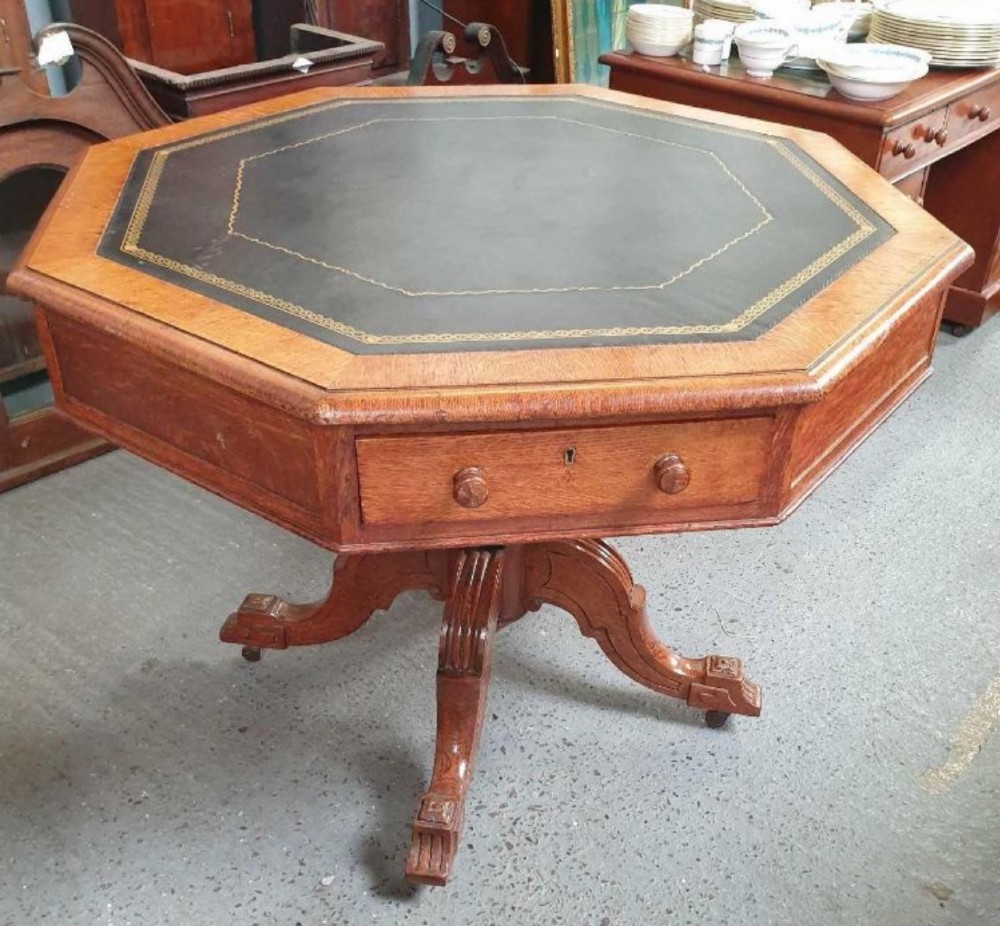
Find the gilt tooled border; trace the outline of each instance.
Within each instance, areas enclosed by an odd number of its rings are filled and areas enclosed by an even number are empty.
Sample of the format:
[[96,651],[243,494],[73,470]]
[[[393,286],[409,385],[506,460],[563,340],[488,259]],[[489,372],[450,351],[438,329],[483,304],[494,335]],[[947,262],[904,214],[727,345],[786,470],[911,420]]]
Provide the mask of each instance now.
[[[300,110],[176,144],[155,152],[144,179],[120,247],[121,252],[301,319],[355,341],[368,345],[477,343],[592,338],[615,338],[643,336],[728,334],[738,333],[877,231],[876,227],[855,207],[804,162],[780,139],[763,139],[856,224],[855,231],[729,322],[719,324],[541,330],[537,331],[450,332],[386,335],[372,334],[311,309],[148,250],[139,243],[168,158],[178,152],[339,107],[354,105],[354,101],[342,101]],[[742,183],[735,180],[766,216],[762,221],[715,252],[663,283],[639,286],[593,287],[585,286],[528,292],[553,292],[664,288],[753,234],[771,221],[771,216]],[[322,266],[328,266],[313,258],[242,234],[238,236]],[[702,128],[715,133],[747,137],[745,133],[702,123]],[[238,206],[240,185],[238,181],[229,220],[230,232]],[[475,98],[464,100],[430,99],[424,102],[482,102]],[[656,118],[676,122],[685,121],[657,113]],[[383,285],[378,281],[352,274],[366,282]],[[603,108],[610,108],[596,101],[580,101]],[[517,101],[510,98],[493,98],[495,102]],[[420,295],[455,295],[460,293],[429,293]],[[365,104],[396,101],[365,100]]]

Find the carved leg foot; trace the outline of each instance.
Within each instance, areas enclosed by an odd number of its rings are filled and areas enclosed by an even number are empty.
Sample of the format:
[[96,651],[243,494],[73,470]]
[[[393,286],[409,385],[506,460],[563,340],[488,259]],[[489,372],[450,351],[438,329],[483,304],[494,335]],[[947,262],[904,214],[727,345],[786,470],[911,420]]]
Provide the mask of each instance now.
[[466,550],[455,554],[440,636],[437,682],[437,739],[431,783],[422,798],[414,824],[405,873],[410,880],[435,885],[445,885],[450,875],[463,823],[464,807],[485,709],[493,638],[501,608],[504,555],[503,550]]
[[342,638],[362,626],[374,611],[388,608],[399,593],[409,589],[425,589],[436,597],[443,597],[446,578],[446,558],[444,554],[411,552],[407,553],[338,557],[334,565],[334,577],[330,592],[323,601],[311,604],[295,604],[273,595],[251,594],[245,598],[238,611],[228,617],[220,632],[221,641],[242,645],[242,656],[249,661],[259,661],[262,648],[283,649],[289,646],[318,644]]
[[744,678],[740,659],[715,655],[692,660],[677,654],[657,639],[645,614],[645,590],[634,583],[626,564],[612,548],[598,540],[538,544],[528,549],[527,580],[528,595],[540,601],[550,603],[573,614],[584,634],[594,638],[607,656],[621,671],[648,688],[686,701],[691,706],[707,711],[706,720],[709,726],[723,726],[730,713],[758,716],[761,708],[760,687]]

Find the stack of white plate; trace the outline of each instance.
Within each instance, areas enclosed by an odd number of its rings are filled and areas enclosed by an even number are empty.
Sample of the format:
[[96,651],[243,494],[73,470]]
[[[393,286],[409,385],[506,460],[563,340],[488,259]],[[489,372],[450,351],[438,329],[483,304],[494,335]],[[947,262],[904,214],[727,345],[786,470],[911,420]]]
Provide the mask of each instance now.
[[825,56],[819,58],[818,63],[826,72],[831,84],[842,94],[851,99],[870,101],[887,99],[901,92],[913,81],[925,75],[929,68],[930,54],[922,50],[903,46],[873,43],[857,43],[830,48]]
[[695,23],[699,24],[708,19],[718,19],[738,23],[749,21],[755,18],[749,0],[693,0],[692,7]]
[[646,3],[629,6],[626,22],[626,37],[633,48],[640,54],[662,57],[675,55],[691,41],[693,29],[693,12],[689,9],[662,4]]
[[873,42],[895,43],[923,49],[931,54],[931,64],[940,67],[985,67],[1000,64],[1000,2],[991,0],[876,0],[869,38]]

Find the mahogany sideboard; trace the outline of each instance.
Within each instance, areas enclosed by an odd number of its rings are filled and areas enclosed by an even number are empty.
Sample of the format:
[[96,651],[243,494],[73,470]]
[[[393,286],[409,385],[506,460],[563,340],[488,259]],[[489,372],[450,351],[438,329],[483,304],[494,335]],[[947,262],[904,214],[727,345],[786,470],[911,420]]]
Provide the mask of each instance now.
[[611,69],[610,88],[660,99],[824,132],[836,139],[968,242],[976,252],[975,264],[957,280],[948,297],[943,317],[962,331],[979,325],[1000,306],[1000,133],[1000,69],[935,70],[891,100],[869,103],[850,101],[835,91],[823,76],[782,70],[768,80],[748,76],[735,57],[718,67],[703,67],[681,57],[657,59],[619,50],[600,58]]

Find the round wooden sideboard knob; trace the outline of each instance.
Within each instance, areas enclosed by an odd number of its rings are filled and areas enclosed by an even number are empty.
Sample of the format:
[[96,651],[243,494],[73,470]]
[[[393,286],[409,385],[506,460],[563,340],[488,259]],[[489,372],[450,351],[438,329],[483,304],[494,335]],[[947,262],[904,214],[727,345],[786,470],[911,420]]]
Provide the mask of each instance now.
[[690,482],[690,474],[682,459],[676,453],[667,453],[655,461],[653,469],[654,479],[659,490],[667,494],[677,494],[685,490]]
[[970,120],[978,119],[983,109],[982,105],[975,104],[971,106],[966,117]]
[[986,106],[981,108],[977,116],[980,122],[984,123],[990,119],[991,115],[991,111],[990,107]]
[[901,155],[906,159],[912,159],[916,154],[916,146],[911,142],[904,145],[902,141],[897,140],[894,144],[892,151],[893,155],[897,156]]
[[467,467],[458,471],[453,477],[453,498],[461,506],[467,508],[478,508],[487,501],[489,493],[488,486],[483,472],[477,467]]

